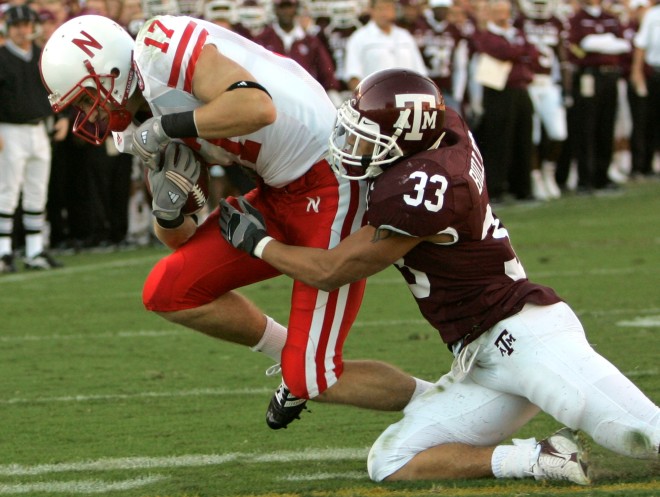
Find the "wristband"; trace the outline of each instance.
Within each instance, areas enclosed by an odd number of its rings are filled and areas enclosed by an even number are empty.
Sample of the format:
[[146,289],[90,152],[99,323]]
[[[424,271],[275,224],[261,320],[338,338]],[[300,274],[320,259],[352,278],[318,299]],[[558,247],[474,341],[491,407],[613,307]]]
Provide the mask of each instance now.
[[263,251],[268,243],[274,240],[274,238],[270,236],[266,236],[260,240],[255,247],[254,251],[253,252],[253,256],[260,259],[262,258]]
[[173,229],[177,228],[182,225],[185,219],[183,214],[179,214],[177,218],[171,220],[167,220],[156,217],[156,221],[159,226],[165,229]]
[[163,115],[161,118],[162,129],[169,138],[190,138],[199,136],[194,117],[194,111],[183,112]]

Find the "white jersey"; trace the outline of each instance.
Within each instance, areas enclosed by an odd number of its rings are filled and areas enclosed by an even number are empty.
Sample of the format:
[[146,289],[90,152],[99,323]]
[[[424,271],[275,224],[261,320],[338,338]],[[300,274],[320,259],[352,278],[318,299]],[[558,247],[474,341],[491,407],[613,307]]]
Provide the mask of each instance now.
[[[200,153],[208,163],[226,165],[237,163],[253,170],[270,186],[281,187],[302,176],[314,164],[326,156],[328,139],[334,125],[336,110],[323,89],[302,67],[292,60],[275,54],[228,30],[206,21],[180,16],[158,16],[145,23],[136,38],[135,61],[144,87],[143,94],[155,116],[192,110],[204,104],[192,94],[192,80],[197,60],[204,45],[214,44],[219,52],[244,67],[271,95],[277,111],[277,117],[274,123],[248,135],[212,140],[196,139]],[[135,127],[131,127],[122,133],[126,137]],[[124,137],[115,136],[119,147]]]

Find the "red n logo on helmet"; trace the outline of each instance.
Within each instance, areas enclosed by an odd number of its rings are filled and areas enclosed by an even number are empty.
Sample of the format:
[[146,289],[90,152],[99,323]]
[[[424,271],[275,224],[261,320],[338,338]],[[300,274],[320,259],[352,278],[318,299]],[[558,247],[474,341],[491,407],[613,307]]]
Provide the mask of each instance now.
[[95,39],[85,31],[81,31],[81,35],[87,38],[85,39],[73,38],[72,43],[82,50],[85,54],[91,58],[95,55],[90,48],[93,48],[98,50],[102,50],[102,45]]

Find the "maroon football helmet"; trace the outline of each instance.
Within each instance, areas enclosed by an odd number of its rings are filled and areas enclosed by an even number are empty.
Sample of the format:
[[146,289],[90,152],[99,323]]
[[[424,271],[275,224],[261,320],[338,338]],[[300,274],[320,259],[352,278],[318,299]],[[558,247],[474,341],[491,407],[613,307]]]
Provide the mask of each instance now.
[[350,179],[363,179],[381,174],[383,167],[403,157],[438,146],[443,132],[445,109],[444,100],[438,86],[428,78],[411,70],[399,69],[389,69],[376,72],[362,80],[348,100],[338,109],[335,128],[330,138],[331,163],[337,174]]

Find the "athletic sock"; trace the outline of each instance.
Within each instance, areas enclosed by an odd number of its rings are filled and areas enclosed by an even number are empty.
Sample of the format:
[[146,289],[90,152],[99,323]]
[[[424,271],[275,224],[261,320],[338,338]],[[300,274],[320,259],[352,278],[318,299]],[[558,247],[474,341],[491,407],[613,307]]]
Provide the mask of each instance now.
[[523,440],[517,439],[513,440],[514,445],[501,445],[496,447],[493,453],[491,460],[492,472],[496,478],[521,478],[533,476],[531,469],[538,455],[538,445],[536,439],[532,438]]
[[265,330],[260,341],[255,346],[251,347],[251,350],[257,352],[261,352],[273,359],[277,363],[281,362],[281,352],[287,339],[287,329],[283,326],[275,321],[270,317],[266,315],[267,321]]

